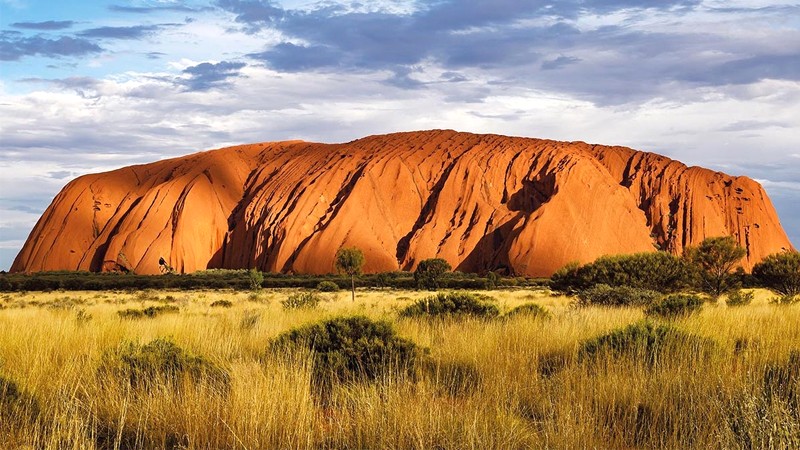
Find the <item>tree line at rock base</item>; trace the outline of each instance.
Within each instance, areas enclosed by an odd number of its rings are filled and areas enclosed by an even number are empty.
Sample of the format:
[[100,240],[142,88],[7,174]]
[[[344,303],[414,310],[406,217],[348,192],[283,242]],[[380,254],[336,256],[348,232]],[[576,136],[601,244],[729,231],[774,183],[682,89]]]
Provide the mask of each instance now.
[[522,277],[503,277],[492,271],[483,275],[455,272],[446,260],[439,258],[421,260],[414,272],[399,271],[373,274],[361,274],[366,259],[358,248],[342,248],[337,252],[336,269],[339,275],[308,275],[263,273],[254,269],[241,270],[212,269],[185,275],[174,274],[148,275],[64,271],[27,274],[0,273],[0,292],[70,290],[166,289],[216,289],[307,288],[330,292],[337,289],[351,289],[355,300],[355,287],[435,290],[442,289],[490,289],[506,287],[546,287],[568,295],[577,295],[583,302],[608,305],[649,305],[660,294],[669,294],[688,291],[702,293],[716,299],[724,295],[734,298],[734,302],[747,300],[739,291],[742,287],[763,287],[779,294],[778,303],[793,303],[800,294],[800,253],[787,251],[771,255],[754,266],[752,273],[747,273],[738,264],[746,253],[732,237],[713,237],[705,240],[698,246],[689,248],[682,257],[661,251],[624,255],[604,256],[589,264],[571,263],[556,272],[550,279]]

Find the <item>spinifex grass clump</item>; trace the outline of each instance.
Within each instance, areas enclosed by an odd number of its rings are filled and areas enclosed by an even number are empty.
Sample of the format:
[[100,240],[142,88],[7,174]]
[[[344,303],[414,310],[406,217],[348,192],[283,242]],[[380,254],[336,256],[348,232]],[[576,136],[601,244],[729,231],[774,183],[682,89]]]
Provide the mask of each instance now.
[[499,309],[494,305],[485,301],[473,294],[461,292],[452,292],[450,293],[442,293],[422,299],[407,307],[401,311],[400,316],[405,317],[458,318],[462,317],[491,318],[495,317],[499,315]]
[[505,314],[505,318],[520,318],[543,319],[551,319],[551,314],[545,308],[535,303],[526,303],[515,308],[509,311]]
[[626,359],[635,364],[642,363],[650,367],[654,367],[668,364],[673,361],[692,360],[696,361],[707,359],[716,350],[716,344],[710,339],[697,336],[682,331],[671,325],[659,324],[648,322],[639,322],[598,337],[584,341],[580,347],[578,355],[579,361],[592,363],[606,361],[618,361],[622,359]]
[[39,406],[37,401],[32,397],[18,388],[15,383],[5,378],[0,377],[0,431],[9,431],[4,428],[12,429],[20,426],[25,422],[32,421],[39,413]]
[[663,296],[658,292],[646,289],[623,286],[612,287],[605,284],[599,284],[587,289],[580,291],[578,295],[580,305],[617,306],[649,306],[658,301]]
[[795,350],[790,353],[788,359],[784,362],[774,363],[767,366],[764,376],[764,391],[768,401],[773,403],[780,402],[787,406],[793,414],[800,413],[800,351]]
[[473,362],[460,360],[453,360],[437,361],[430,359],[426,361],[425,368],[427,377],[440,393],[454,397],[468,395],[476,391],[480,386],[482,379],[481,373],[477,365]]
[[152,306],[142,309],[126,309],[118,312],[118,314],[121,318],[130,319],[153,318],[163,314],[179,312],[179,307],[172,305],[163,305],[161,306]]
[[668,319],[672,319],[686,317],[701,310],[704,302],[699,296],[690,294],[675,294],[665,297],[645,310],[645,314],[649,316],[659,317]]
[[366,381],[373,380],[396,371],[402,373],[411,371],[415,363],[424,353],[416,344],[409,340],[399,337],[390,323],[385,321],[374,321],[362,316],[336,318],[294,329],[279,335],[271,344],[271,349],[279,353],[294,350],[310,350],[313,356],[313,381],[318,386],[328,386],[333,382]]
[[320,296],[313,292],[294,293],[281,302],[284,309],[313,309],[319,304],[321,300]]
[[210,306],[216,308],[230,308],[234,305],[231,301],[222,299],[221,300],[217,300],[211,303]]
[[102,379],[110,379],[133,388],[147,390],[160,386],[165,386],[180,389],[184,380],[196,383],[205,382],[220,391],[227,391],[230,379],[228,372],[202,357],[187,352],[170,340],[162,338],[158,338],[143,346],[130,342],[104,354],[97,375]]

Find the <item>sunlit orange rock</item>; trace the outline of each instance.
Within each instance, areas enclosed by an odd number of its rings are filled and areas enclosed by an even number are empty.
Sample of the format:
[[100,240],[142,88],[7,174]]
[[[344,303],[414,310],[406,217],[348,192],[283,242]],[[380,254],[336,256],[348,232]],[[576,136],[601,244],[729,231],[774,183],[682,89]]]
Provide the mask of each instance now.
[[332,273],[334,253],[342,246],[355,246],[365,251],[367,272],[413,269],[420,259],[442,257],[465,273],[500,269],[518,275],[547,276],[570,261],[589,262],[602,255],[650,251],[661,248],[677,254],[710,236],[733,235],[748,252],[743,264],[748,269],[768,254],[792,247],[762,186],[752,180],[685,165],[661,156],[620,147],[441,131],[426,131],[369,137],[344,144],[322,144],[297,141],[237,146],[78,178],[65,187],[43,214],[12,266],[12,271],[77,270],[107,271],[128,270],[148,274],[159,273],[161,257],[180,273],[212,268],[257,268],[269,272]]

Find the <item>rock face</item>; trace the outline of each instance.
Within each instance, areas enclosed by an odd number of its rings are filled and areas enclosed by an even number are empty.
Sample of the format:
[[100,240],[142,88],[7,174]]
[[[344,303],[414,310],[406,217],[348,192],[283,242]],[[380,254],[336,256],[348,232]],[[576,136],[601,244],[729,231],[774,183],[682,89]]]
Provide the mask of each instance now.
[[626,148],[444,131],[428,131],[369,137],[345,144],[322,144],[294,141],[233,147],[77,178],[63,189],[42,216],[12,266],[12,271],[75,270],[108,271],[124,269],[157,274],[161,257],[180,273],[212,268],[257,268],[270,272],[331,273],[334,255],[341,246],[355,246],[365,251],[367,272],[413,269],[420,259],[444,257],[455,269],[471,273],[497,269],[520,275],[547,276],[570,261],[589,262],[602,255],[661,250],[678,253],[710,236],[733,235],[748,252],[741,264],[747,269],[767,255],[792,247],[762,186],[752,180],[685,165],[661,156]]

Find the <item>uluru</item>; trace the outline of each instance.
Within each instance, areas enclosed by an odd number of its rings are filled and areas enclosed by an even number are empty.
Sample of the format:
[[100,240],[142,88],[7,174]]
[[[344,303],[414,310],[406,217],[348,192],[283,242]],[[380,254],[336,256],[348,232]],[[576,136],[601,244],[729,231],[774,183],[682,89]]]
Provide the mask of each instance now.
[[622,147],[436,130],[372,136],[340,145],[290,141],[236,146],[80,177],[67,184],[42,215],[10,269],[17,272],[64,270],[159,272],[161,259],[182,274],[210,268],[257,268],[263,271],[321,274],[334,271],[334,253],[341,247],[358,247],[366,254],[366,272],[412,270],[423,258],[444,257],[456,270],[481,273],[491,270],[526,276],[548,276],[569,262],[588,262],[604,255],[664,250],[677,254],[707,237],[732,235],[747,252],[742,264],[748,270],[767,255],[793,248],[764,189],[754,180],[686,165],[662,156]]

